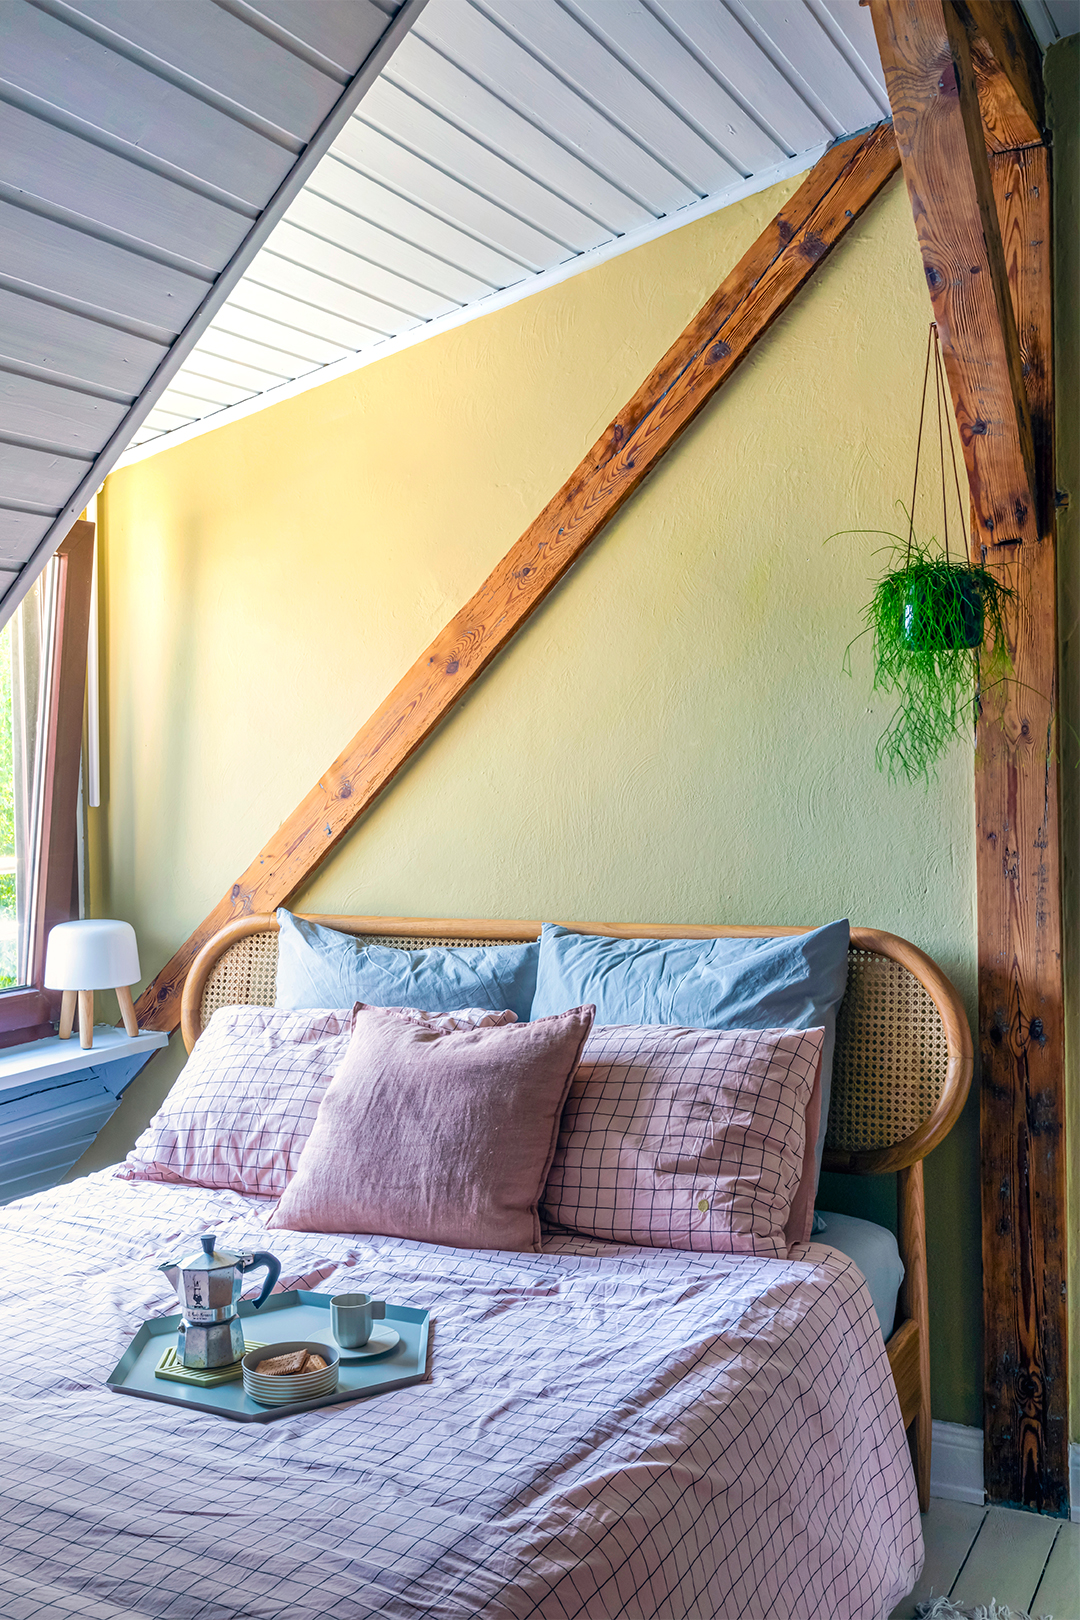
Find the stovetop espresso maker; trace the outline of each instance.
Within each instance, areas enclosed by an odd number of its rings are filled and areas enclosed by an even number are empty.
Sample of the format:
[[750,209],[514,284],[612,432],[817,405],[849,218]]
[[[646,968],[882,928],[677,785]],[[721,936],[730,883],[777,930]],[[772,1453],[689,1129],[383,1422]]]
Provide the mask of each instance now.
[[254,1303],[257,1310],[269,1296],[280,1275],[280,1262],[265,1250],[239,1254],[217,1250],[214,1234],[201,1235],[201,1249],[184,1260],[163,1262],[158,1268],[168,1277],[180,1300],[183,1314],[178,1333],[177,1355],[185,1368],[206,1369],[231,1365],[245,1354],[245,1341],[237,1312],[246,1272],[265,1266],[268,1274],[261,1294]]

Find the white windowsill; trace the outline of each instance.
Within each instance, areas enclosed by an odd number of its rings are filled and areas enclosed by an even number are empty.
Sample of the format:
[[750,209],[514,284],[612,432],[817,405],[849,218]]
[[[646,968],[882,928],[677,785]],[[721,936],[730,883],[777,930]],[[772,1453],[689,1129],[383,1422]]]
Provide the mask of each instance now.
[[81,1047],[77,1032],[66,1041],[54,1036],[27,1043],[0,1049],[0,1093],[32,1079],[46,1079],[82,1071],[88,1068],[151,1052],[168,1045],[168,1035],[157,1031],[142,1031],[135,1037],[128,1037],[124,1030],[111,1025],[94,1025],[93,1046],[89,1049]]

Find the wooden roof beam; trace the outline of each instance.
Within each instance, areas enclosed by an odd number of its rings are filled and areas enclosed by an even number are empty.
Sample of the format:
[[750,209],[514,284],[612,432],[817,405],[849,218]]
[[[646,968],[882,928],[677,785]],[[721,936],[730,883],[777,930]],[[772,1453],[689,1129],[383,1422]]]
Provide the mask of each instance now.
[[1033,435],[1020,346],[989,165],[970,39],[964,18],[951,0],[870,0],[901,158],[963,448],[977,528],[975,545],[988,548],[1038,540],[1048,515],[1037,513]]
[[179,1025],[181,995],[189,967],[206,941],[223,926],[247,914],[275,909],[297,892],[502,650],[715,394],[897,170],[899,161],[891,128],[885,123],[830,148],[649,375],[576,469],[464,607],[448,623],[221,900],[140,996],[136,1009],[142,1027],[172,1031]]
[[962,0],[956,8],[969,33],[986,144],[991,151],[1013,150],[1044,143],[1045,105],[1041,51],[1016,0]]
[[[982,116],[985,143],[990,151],[1004,151],[1044,144],[1045,106],[1041,51],[1017,0],[950,0],[952,10],[956,11],[968,32]],[[860,6],[870,6],[872,0],[860,0]]]

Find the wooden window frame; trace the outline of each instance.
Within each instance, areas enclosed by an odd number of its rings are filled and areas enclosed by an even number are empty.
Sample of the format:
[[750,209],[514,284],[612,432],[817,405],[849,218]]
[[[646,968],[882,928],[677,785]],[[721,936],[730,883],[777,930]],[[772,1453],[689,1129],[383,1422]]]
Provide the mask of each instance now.
[[52,927],[78,914],[76,846],[88,634],[94,550],[95,524],[79,520],[56,550],[56,604],[43,761],[39,853],[30,901],[33,933],[29,948],[30,984],[0,992],[0,1049],[50,1035],[59,1014],[61,992],[44,989],[45,944]]

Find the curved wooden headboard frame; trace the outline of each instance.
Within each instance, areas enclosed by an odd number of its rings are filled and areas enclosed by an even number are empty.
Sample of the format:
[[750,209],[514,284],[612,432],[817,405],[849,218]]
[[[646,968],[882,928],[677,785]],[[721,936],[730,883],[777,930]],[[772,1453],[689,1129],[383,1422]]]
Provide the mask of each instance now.
[[[948,1048],[947,1077],[935,1108],[915,1131],[891,1146],[860,1152],[825,1151],[823,1169],[857,1174],[897,1172],[921,1160],[950,1132],[965,1103],[973,1071],[973,1045],[966,1014],[956,989],[932,959],[914,945],[888,932],[852,927],[850,948],[884,956],[902,965],[923,985],[940,1014]],[[538,938],[542,924],[533,920],[469,919],[427,919],[301,914],[309,921],[354,935],[529,941]],[[181,1029],[189,1053],[201,1032],[200,1008],[208,977],[225,950],[252,934],[278,931],[274,913],[254,913],[230,923],[204,945],[189,971],[182,998]],[[571,922],[562,925],[576,932],[628,938],[690,938],[794,936],[812,930],[798,927],[623,924]]]

